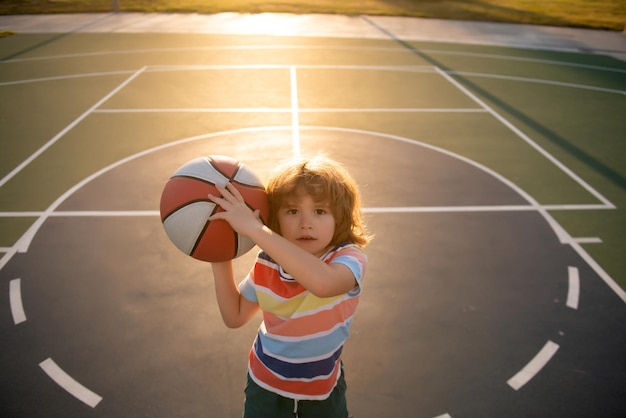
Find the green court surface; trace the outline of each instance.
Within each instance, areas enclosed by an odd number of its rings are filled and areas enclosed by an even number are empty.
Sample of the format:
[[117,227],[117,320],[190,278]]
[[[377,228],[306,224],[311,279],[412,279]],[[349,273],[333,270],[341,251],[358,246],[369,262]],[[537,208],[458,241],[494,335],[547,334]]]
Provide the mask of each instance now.
[[[0,245],[7,254],[33,222],[63,193],[90,175],[122,159],[155,146],[193,136],[245,128],[287,126],[296,132],[303,127],[330,127],[388,134],[438,147],[482,165],[519,187],[566,231],[567,239],[579,244],[619,286],[626,287],[626,208],[626,145],[623,140],[626,129],[626,64],[611,57],[563,52],[389,40],[379,40],[246,36],[126,34],[13,35],[0,41],[0,113],[2,120],[0,127]],[[376,166],[375,159],[361,163]],[[262,141],[253,145],[263,149]]]

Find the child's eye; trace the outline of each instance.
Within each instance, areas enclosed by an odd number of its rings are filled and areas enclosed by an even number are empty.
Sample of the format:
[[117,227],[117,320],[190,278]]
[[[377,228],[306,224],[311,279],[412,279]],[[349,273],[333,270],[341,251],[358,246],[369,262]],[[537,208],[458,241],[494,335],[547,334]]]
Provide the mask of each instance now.
[[298,213],[297,209],[287,209],[287,214],[294,215]]
[[322,215],[326,213],[326,210],[324,209],[316,209],[315,212],[315,214],[320,215]]

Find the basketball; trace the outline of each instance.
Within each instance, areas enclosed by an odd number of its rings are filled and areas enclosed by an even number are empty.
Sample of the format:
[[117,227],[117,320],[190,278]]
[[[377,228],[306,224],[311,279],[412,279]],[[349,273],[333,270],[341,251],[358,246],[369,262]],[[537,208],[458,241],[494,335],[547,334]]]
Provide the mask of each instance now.
[[175,171],[166,184],[161,196],[160,213],[162,223],[168,237],[180,251],[196,259],[209,262],[228,261],[240,256],[252,249],[256,244],[245,236],[241,236],[224,220],[209,221],[209,216],[222,211],[221,207],[208,199],[208,194],[221,196],[215,184],[222,186],[229,182],[241,193],[246,204],[253,210],[260,210],[261,220],[266,224],[269,216],[267,196],[262,182],[256,174],[242,163],[232,158],[224,156],[212,155],[191,160]]

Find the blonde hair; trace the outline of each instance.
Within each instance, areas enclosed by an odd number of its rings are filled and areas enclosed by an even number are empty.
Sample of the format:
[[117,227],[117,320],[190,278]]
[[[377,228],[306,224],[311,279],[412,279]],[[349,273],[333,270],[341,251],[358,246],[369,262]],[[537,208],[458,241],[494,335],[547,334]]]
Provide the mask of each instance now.
[[312,197],[314,201],[328,204],[335,221],[335,230],[330,245],[338,245],[344,242],[350,242],[363,247],[367,245],[372,238],[367,232],[360,208],[360,198],[356,182],[342,165],[322,155],[318,155],[311,158],[300,158],[281,165],[274,171],[268,180],[266,190],[268,195],[270,214],[268,226],[277,233],[281,233],[277,217],[277,211],[300,193],[304,192]]

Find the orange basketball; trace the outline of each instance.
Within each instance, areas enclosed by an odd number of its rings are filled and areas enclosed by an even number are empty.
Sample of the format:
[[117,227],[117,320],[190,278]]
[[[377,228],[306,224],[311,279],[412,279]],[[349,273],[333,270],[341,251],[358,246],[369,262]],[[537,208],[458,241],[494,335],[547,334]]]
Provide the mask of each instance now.
[[199,260],[211,262],[228,261],[240,256],[252,249],[255,244],[245,236],[241,236],[224,220],[209,221],[209,217],[223,209],[208,199],[208,194],[220,195],[215,185],[223,186],[228,182],[232,183],[242,195],[247,205],[253,210],[259,209],[262,222],[267,223],[269,213],[267,197],[263,184],[259,177],[242,163],[229,157],[213,155],[195,159],[183,165],[174,173],[166,184],[162,193],[160,204],[160,215],[166,233],[175,246],[184,253]]

